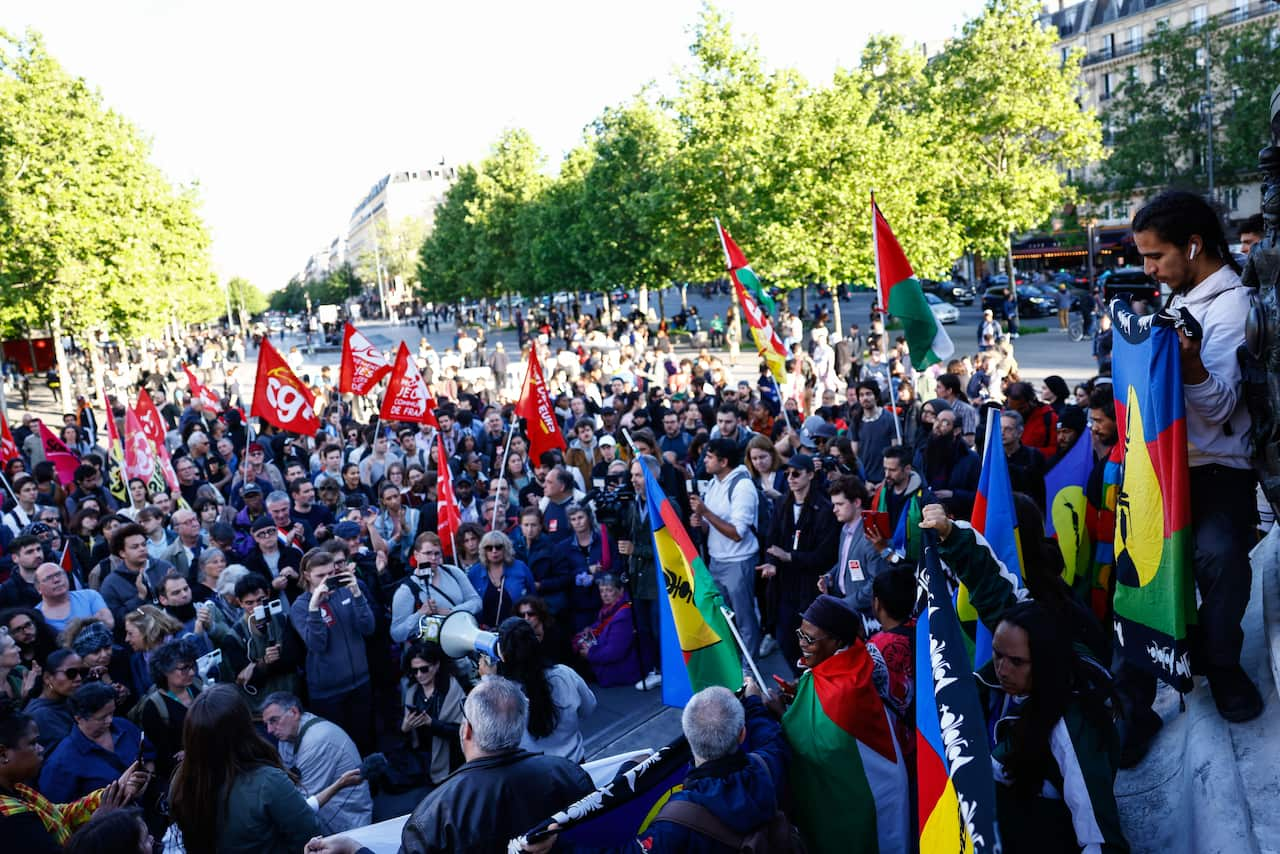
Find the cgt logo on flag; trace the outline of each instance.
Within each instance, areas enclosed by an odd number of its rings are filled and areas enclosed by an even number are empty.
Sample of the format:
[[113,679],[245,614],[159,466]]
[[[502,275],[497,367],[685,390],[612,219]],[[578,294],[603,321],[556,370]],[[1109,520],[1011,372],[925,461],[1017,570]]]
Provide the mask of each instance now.
[[344,327],[343,349],[340,368],[339,389],[342,393],[366,394],[385,376],[392,370],[392,365],[388,364],[386,356],[352,325],[348,322]]
[[268,403],[275,409],[283,420],[292,421],[296,419],[304,406],[308,404],[307,399],[297,386],[298,381],[289,368],[273,368],[268,372],[265,392]]

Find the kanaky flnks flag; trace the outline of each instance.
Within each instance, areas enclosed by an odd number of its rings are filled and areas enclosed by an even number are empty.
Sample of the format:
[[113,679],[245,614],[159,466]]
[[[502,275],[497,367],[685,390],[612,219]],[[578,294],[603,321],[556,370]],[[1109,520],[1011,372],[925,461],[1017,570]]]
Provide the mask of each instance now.
[[[1005,452],[996,432],[1000,423],[999,410],[993,408],[988,413],[982,465],[971,518],[972,527],[991,550],[1002,569],[1012,574],[1011,581],[1015,587],[1022,586],[1021,552],[1018,534],[1016,511]],[[969,601],[967,588],[961,583],[957,594],[956,609],[961,621],[976,621],[974,666],[979,667],[991,659],[991,632],[978,616]]]
[[674,790],[679,788],[689,769],[692,754],[685,736],[681,736],[635,766],[617,774],[610,782],[544,820],[521,836],[521,841],[539,841],[552,823],[557,824],[561,842],[589,849],[632,847]]
[[1071,588],[1082,592],[1088,581],[1092,559],[1092,544],[1087,525],[1088,511],[1085,490],[1094,464],[1090,434],[1086,432],[1078,438],[1072,447],[1045,476],[1046,498],[1048,510],[1045,521],[1046,534],[1055,540],[1064,560],[1063,578]]
[[21,455],[6,419],[2,412],[0,414],[0,464],[8,463],[10,460],[17,459]]
[[79,458],[67,448],[63,442],[49,430],[43,421],[38,421],[39,432],[46,459],[54,465],[58,480],[65,487],[74,482],[75,469],[80,465]]
[[948,360],[954,354],[954,345],[932,311],[911,265],[872,196],[873,240],[878,299],[880,308],[901,321],[910,352],[912,363],[917,370],[922,370],[932,364]]
[[106,412],[106,428],[108,440],[108,454],[109,462],[104,478],[108,491],[127,507],[130,503],[127,484],[124,477],[124,463],[123,446],[110,400],[103,388],[103,400]]
[[315,398],[311,390],[304,385],[268,340],[264,336],[259,354],[251,414],[260,418],[282,430],[304,435],[314,435],[321,425],[314,409]]
[[449,465],[447,450],[437,434],[435,441],[437,452],[438,479],[437,486],[437,533],[441,541],[442,551],[446,558],[454,558],[454,542],[461,523],[460,511],[453,488],[451,471]]
[[921,576],[929,598],[917,621],[915,647],[917,776],[919,851],[923,854],[978,854],[1000,850],[996,824],[995,790],[985,720],[969,662],[964,632],[954,611],[933,533],[927,532]]
[[743,684],[741,663],[732,638],[731,630],[721,610],[722,600],[717,586],[683,524],[678,511],[645,466],[646,500],[658,567],[662,574],[667,596],[659,596],[661,614],[660,649],[663,668],[663,703],[682,708],[696,692],[715,684],[737,691]]
[[748,323],[758,353],[766,362],[775,381],[780,385],[787,381],[785,365],[787,352],[772,325],[770,318],[773,308],[773,302],[763,290],[740,249],[716,219],[716,226],[726,258],[726,263],[734,284],[735,293]]
[[439,427],[434,412],[436,404],[405,342],[400,342],[394,367],[378,416],[384,421],[411,422]]
[[[800,676],[794,697],[781,722],[792,751],[789,777],[793,793],[793,817],[809,851],[845,851],[873,854],[909,851],[910,815],[907,770],[890,719],[873,681],[873,660],[860,639]],[[832,793],[839,793],[839,807],[832,809]]]
[[216,394],[199,380],[188,366],[184,364],[183,369],[188,380],[190,397],[200,401],[204,409],[214,413],[222,412],[222,403]]
[[530,349],[525,382],[515,409],[516,416],[526,419],[526,432],[529,443],[528,458],[537,460],[544,451],[555,449],[566,450],[567,446],[556,417],[552,401],[539,362],[535,343]]
[[1121,654],[1183,692],[1192,689],[1187,627],[1196,622],[1186,425],[1177,329],[1157,323],[1158,315],[1137,316],[1117,299],[1110,306],[1114,332],[1113,371],[1119,449],[1123,448],[1123,464],[1117,500],[1114,546],[1115,597],[1115,635]]
[[383,352],[378,349],[360,332],[351,323],[345,323],[340,367],[339,392],[360,395],[368,393],[392,368]]

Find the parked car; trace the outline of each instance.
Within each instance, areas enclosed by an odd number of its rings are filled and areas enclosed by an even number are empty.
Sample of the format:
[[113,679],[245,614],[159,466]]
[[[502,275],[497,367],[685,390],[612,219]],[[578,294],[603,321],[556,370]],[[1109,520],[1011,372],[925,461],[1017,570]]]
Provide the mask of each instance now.
[[926,279],[921,279],[922,288],[926,294],[932,293],[949,302],[956,304],[971,305],[975,299],[975,290],[965,282],[957,280],[949,280],[945,281]]
[[[1018,295],[1018,314],[1022,318],[1047,316],[1056,312],[1056,297],[1052,294],[1047,294],[1035,285],[1019,285],[1017,289]],[[1008,291],[1007,286],[1001,287],[993,284],[983,295],[982,308],[992,310],[997,317],[1005,317],[1004,304]]]
[[1123,267],[1106,271],[1099,276],[1098,283],[1102,290],[1104,304],[1109,304],[1111,300],[1123,293],[1131,294],[1135,299],[1146,300],[1153,310],[1159,310],[1162,302],[1160,286],[1152,277],[1148,276],[1143,268],[1135,267]]
[[949,303],[943,300],[935,294],[931,293],[926,293],[925,298],[930,307],[930,309],[940,324],[948,324],[955,323],[959,317],[959,312],[957,308]]

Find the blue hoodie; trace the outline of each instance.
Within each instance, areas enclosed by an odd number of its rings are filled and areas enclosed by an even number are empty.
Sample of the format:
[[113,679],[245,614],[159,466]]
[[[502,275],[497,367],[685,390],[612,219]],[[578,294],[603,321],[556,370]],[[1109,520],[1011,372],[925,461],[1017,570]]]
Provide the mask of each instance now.
[[[758,697],[747,697],[745,703],[747,739],[736,753],[718,760],[713,760],[691,770],[684,781],[684,788],[672,796],[672,800],[689,800],[709,810],[734,832],[747,833],[771,819],[779,807],[790,750],[783,736],[781,726],[766,710]],[[658,818],[639,840],[642,850],[693,854],[721,854],[732,849],[681,825]],[[764,761],[764,767],[748,758],[748,751]]]
[[369,602],[369,591],[363,582],[359,582],[361,595],[357,598],[346,587],[332,593],[319,610],[309,610],[311,598],[309,594],[297,598],[290,609],[290,619],[306,646],[305,680],[312,698],[328,698],[340,695],[369,683],[369,672],[364,639],[375,631],[375,618]]

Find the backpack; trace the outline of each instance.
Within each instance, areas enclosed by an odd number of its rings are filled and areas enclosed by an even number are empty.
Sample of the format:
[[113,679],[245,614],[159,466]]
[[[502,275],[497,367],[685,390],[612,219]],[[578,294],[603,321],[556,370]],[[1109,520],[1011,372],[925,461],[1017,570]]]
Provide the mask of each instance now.
[[728,487],[728,501],[732,504],[734,491],[739,482],[744,480],[749,481],[756,494],[757,504],[755,522],[748,528],[757,540],[757,560],[762,560],[766,548],[765,539],[769,532],[772,521],[774,507],[773,499],[766,495],[762,489],[749,474],[736,476]]
[[[654,821],[666,821],[680,825],[730,848],[735,851],[751,854],[806,854],[806,848],[797,830],[781,810],[776,810],[768,820],[744,834],[732,830],[712,812],[703,806],[685,799],[671,799],[660,809]],[[754,754],[748,754],[749,760],[764,767],[764,760]]]

